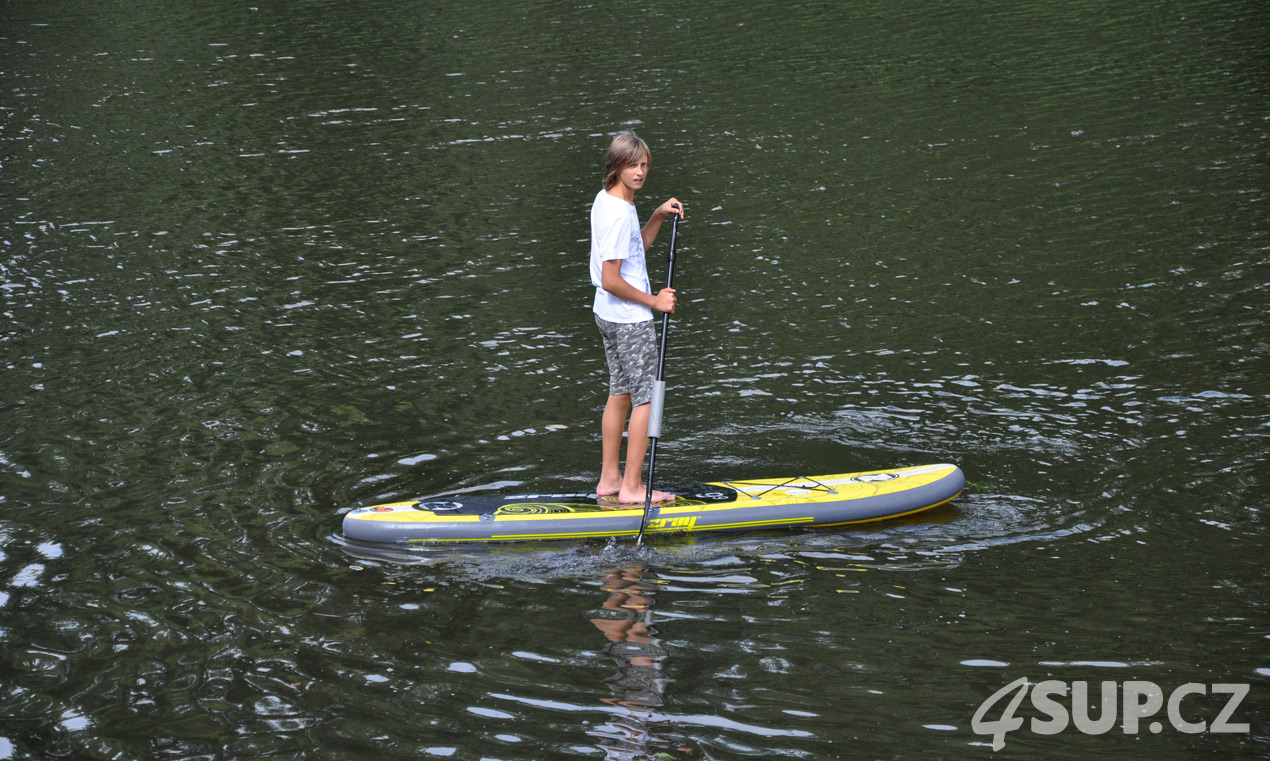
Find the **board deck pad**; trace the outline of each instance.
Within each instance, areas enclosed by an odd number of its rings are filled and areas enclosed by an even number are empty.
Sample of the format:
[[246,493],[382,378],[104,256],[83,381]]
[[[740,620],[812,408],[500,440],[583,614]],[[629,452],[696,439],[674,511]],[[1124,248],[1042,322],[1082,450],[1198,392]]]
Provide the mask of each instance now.
[[[823,476],[697,483],[664,489],[676,495],[675,500],[651,505],[645,534],[835,526],[889,519],[926,510],[953,499],[964,488],[965,478],[956,465],[944,464]],[[404,501],[355,509],[344,515],[344,535],[351,540],[381,543],[450,542],[494,542],[599,538],[637,535],[643,515],[643,504],[622,504],[609,497],[577,492],[506,495],[455,495]]]
[[[602,497],[594,493],[566,493],[562,494],[530,494],[499,496],[465,496],[460,499],[436,499],[414,502],[413,509],[430,511],[436,514],[469,515],[493,514],[500,515],[529,515],[596,512],[642,508],[642,504],[618,503],[614,497]],[[700,483],[664,489],[677,496],[673,502],[658,503],[658,506],[729,503],[736,500],[738,491],[724,486]]]

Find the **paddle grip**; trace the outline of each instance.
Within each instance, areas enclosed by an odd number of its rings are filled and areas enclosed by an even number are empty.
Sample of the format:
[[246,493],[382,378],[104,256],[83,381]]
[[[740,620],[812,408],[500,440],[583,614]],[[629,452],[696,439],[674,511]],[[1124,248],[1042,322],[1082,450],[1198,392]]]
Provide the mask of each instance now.
[[658,439],[661,435],[661,427],[663,418],[665,389],[665,382],[657,379],[654,383],[650,406],[647,436],[651,439]]

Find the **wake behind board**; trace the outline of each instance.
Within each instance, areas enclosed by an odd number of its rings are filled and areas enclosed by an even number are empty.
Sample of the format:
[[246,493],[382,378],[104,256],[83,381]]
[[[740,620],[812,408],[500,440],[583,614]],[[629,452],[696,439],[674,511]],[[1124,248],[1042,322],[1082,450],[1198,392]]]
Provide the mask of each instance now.
[[[660,487],[677,495],[675,501],[652,505],[644,534],[727,532],[781,528],[820,528],[883,520],[918,513],[950,501],[964,489],[965,477],[956,465],[943,464],[898,469],[808,477],[715,482],[678,487]],[[412,500],[354,509],[344,516],[343,533],[351,540],[383,543],[502,542],[583,539],[634,536],[639,532],[644,505],[617,504],[594,494],[461,495],[423,500]]]

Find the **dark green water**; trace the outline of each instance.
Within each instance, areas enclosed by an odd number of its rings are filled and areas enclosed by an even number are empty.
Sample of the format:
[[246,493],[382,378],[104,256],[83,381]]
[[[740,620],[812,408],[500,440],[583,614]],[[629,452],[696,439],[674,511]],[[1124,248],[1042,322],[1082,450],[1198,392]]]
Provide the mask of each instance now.
[[[1270,756],[1270,623],[1266,525],[1270,382],[1267,342],[1270,14],[1264,2],[526,3],[129,3],[61,0],[4,4],[0,49],[0,759],[233,759],[1246,758]],[[655,158],[642,212],[672,193],[685,201],[660,479],[670,482],[959,462],[973,487],[952,505],[910,521],[861,530],[655,541],[647,550],[592,544],[362,558],[341,543],[340,518],[353,505],[494,484],[510,489],[588,489],[597,477],[606,369],[589,311],[587,220],[609,134],[631,126],[651,143]],[[1232,733],[1127,732],[1012,732],[996,754],[971,719],[989,695],[1021,676],[1034,680],[1251,684]],[[1211,694],[1184,703],[1187,720],[1214,721],[1224,701]]]

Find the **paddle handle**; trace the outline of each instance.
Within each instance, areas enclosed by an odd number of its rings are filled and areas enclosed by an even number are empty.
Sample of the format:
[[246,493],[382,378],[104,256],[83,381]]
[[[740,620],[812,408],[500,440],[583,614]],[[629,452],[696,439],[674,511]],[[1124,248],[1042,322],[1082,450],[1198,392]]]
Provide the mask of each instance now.
[[[651,401],[648,428],[649,447],[646,483],[646,498],[637,539],[637,546],[642,544],[642,539],[652,505],[653,483],[657,444],[660,437],[664,410],[664,401],[665,389],[664,376],[670,313],[663,313],[659,349],[657,373]],[[666,288],[672,288],[677,244],[677,228],[680,216],[677,212],[672,219],[672,227],[667,261]],[[679,211],[680,205],[676,204],[672,207]]]
[[[664,377],[669,321],[669,314],[663,312],[657,373],[652,395],[647,437],[654,440],[660,438],[664,409],[665,384]],[[676,257],[678,214],[673,215],[666,280],[666,288],[671,288],[673,284],[673,276]],[[654,459],[650,452],[650,464]],[[649,476],[650,480],[652,472],[650,468]],[[651,496],[651,480],[649,493]],[[678,209],[678,203],[673,208]]]

